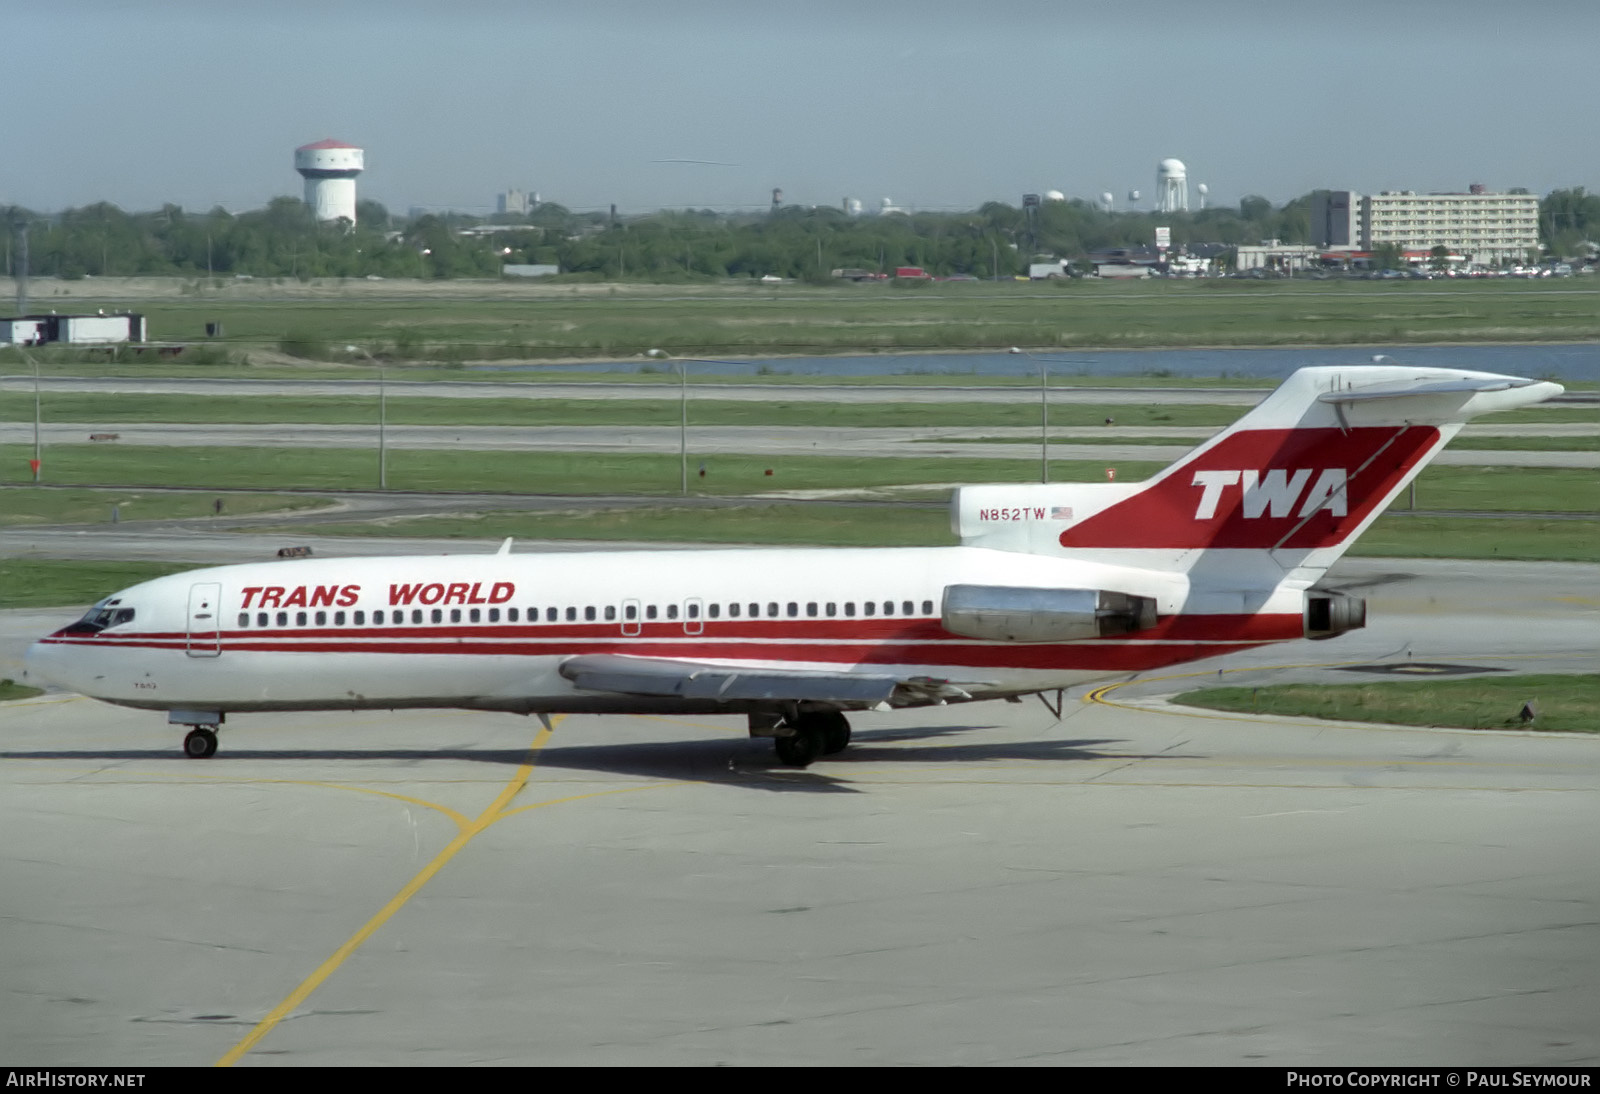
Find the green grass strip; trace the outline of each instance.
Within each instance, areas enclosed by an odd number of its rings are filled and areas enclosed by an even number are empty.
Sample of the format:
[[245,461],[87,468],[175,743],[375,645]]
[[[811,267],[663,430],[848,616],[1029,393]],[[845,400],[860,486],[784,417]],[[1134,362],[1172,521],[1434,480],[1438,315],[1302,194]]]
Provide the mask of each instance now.
[[1600,520],[1478,519],[1396,515],[1392,514],[1379,519],[1350,549],[1351,556],[1379,557],[1590,562],[1600,562]]
[[1450,442],[1450,448],[1462,450],[1500,451],[1600,451],[1600,434],[1590,435],[1567,435],[1551,436],[1531,435],[1519,437],[1458,437]]
[[[1394,344],[1403,343],[1590,341],[1600,337],[1600,292],[1587,283],[1517,285],[1501,281],[1397,284],[1326,282],[1109,284],[1088,279],[1058,285],[969,283],[909,292],[886,286],[815,287],[795,285],[618,286],[615,291],[573,285],[570,292],[514,292],[495,300],[503,286],[451,286],[431,295],[381,295],[384,290],[319,282],[324,299],[238,300],[198,282],[192,297],[151,299],[138,303],[159,338],[201,341],[206,322],[223,322],[228,336],[209,345],[212,354],[287,347],[317,357],[340,355],[346,343],[401,357],[438,361],[630,357],[656,346],[684,356],[714,357],[960,348],[1001,351],[1012,345],[1052,349],[1178,346]],[[73,308],[118,307],[122,300],[75,298]]]
[[[1479,729],[1525,728],[1546,731],[1600,733],[1600,675],[1566,675],[1488,676],[1465,679],[1326,685],[1293,684],[1258,688],[1212,688],[1184,694],[1176,700],[1187,705],[1227,711],[1403,725]],[[1525,727],[1518,714],[1530,700],[1538,715]]]
[[29,698],[42,694],[42,689],[33,688],[18,684],[9,678],[0,679],[0,702]]
[[93,561],[26,559],[0,559],[0,609],[88,605],[135,584],[168,574],[199,568],[196,564],[129,561]]
[[[311,397],[269,396],[193,396],[56,393],[41,398],[43,421],[118,424],[153,423],[258,424],[302,423],[371,425],[376,432],[380,406],[376,395]],[[1033,426],[1040,420],[1037,403],[917,403],[721,400],[696,395],[688,401],[690,426],[886,427]],[[499,399],[400,397],[389,395],[384,412],[390,425],[618,426],[679,425],[681,412],[677,399],[543,399],[536,396]],[[1213,405],[1066,405],[1051,407],[1051,423],[1056,426],[1101,426],[1109,416],[1120,425],[1221,427],[1239,418],[1243,408]],[[32,394],[13,391],[0,394],[0,418],[17,423],[32,423]]]
[[[43,480],[55,484],[198,487],[209,490],[244,489],[373,490],[378,482],[376,450],[277,448],[173,448],[64,445],[45,449]],[[390,490],[500,492],[538,494],[623,494],[673,496],[680,492],[679,459],[673,454],[551,453],[392,450],[387,454]],[[695,494],[748,495],[780,491],[851,490],[924,483],[1024,483],[1038,481],[1037,461],[975,458],[851,458],[847,456],[698,456],[690,450],[690,489]],[[1589,469],[1433,467],[1428,468],[1416,483],[1419,509],[1600,513],[1600,475]],[[1103,481],[1107,461],[1052,459],[1051,481]],[[0,446],[0,483],[30,483],[28,446]],[[1119,481],[1137,481],[1166,466],[1160,461],[1116,461]]]
[[[508,536],[536,540],[634,541],[648,543],[753,544],[780,546],[880,547],[957,545],[946,508],[865,507],[779,504],[771,505],[705,508],[663,507],[607,509],[578,512],[537,512],[498,510],[451,517],[425,517],[315,526],[317,535],[433,537],[482,539]],[[306,529],[286,526],[274,530],[287,533]]]
[[[277,448],[175,448],[63,445],[45,450],[43,475],[55,484],[113,484],[248,489],[371,490],[377,487],[378,463],[376,450]],[[681,462],[673,454],[563,453],[391,450],[387,460],[389,489],[409,491],[477,491],[497,493],[679,495]],[[1037,462],[975,458],[877,459],[819,456],[698,456],[690,451],[690,490],[696,494],[745,495],[777,491],[849,490],[922,483],[1029,482],[1038,478]],[[30,482],[29,447],[0,446],[0,483]],[[1053,479],[1103,482],[1105,461],[1052,462]],[[1159,462],[1124,461],[1117,465],[1121,478],[1140,478],[1160,469]]]
[[[0,488],[0,528],[48,524],[82,524],[111,523],[113,507],[119,521],[187,519],[207,517],[232,517],[265,512],[305,510],[327,507],[333,503],[325,498],[253,493],[219,495],[207,492],[142,492],[134,489],[110,491],[9,486]],[[215,503],[222,501],[220,513]]]

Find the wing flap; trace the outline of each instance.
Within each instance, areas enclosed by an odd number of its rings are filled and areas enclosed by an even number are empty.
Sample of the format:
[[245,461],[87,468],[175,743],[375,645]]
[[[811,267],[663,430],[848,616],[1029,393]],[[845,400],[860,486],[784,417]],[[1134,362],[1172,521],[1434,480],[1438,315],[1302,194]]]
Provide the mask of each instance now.
[[892,675],[776,669],[746,669],[687,661],[636,657],[617,654],[576,655],[560,664],[559,673],[581,689],[638,695],[671,696],[690,699],[824,701],[876,704],[890,699],[900,681]]

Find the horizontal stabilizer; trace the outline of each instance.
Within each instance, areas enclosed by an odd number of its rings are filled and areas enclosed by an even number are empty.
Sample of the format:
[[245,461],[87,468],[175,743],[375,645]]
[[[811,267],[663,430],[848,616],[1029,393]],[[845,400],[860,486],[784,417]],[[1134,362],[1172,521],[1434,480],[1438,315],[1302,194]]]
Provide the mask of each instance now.
[[1318,401],[1324,403],[1337,403],[1453,394],[1502,391],[1531,386],[1540,382],[1535,380],[1512,377],[1482,375],[1443,380],[1425,378],[1377,383],[1346,389],[1335,389],[1317,396]]
[[629,694],[717,700],[822,701],[861,703],[876,703],[889,699],[899,682],[894,676],[759,668],[739,668],[688,661],[636,657],[616,654],[591,654],[572,657],[560,664],[559,672],[581,689]]

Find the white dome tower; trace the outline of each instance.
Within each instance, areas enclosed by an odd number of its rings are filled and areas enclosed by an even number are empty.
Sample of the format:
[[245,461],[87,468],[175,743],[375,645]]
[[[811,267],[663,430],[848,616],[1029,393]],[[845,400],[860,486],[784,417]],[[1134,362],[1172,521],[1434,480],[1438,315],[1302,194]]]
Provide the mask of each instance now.
[[295,149],[295,168],[305,179],[305,203],[312,208],[316,221],[327,222],[345,219],[354,225],[356,217],[356,178],[364,169],[364,153],[361,148],[331,139],[326,139]]
[[1158,166],[1157,183],[1157,209],[1161,212],[1188,212],[1186,165],[1176,158],[1169,158],[1161,161]]

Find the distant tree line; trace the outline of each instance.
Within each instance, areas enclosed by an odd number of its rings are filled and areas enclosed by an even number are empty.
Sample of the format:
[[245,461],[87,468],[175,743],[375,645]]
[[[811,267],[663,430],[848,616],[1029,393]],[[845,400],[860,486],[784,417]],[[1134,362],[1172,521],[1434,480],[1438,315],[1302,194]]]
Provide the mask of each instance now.
[[[233,215],[220,208],[197,214],[169,204],[154,212],[128,213],[106,202],[45,216],[15,207],[6,210],[5,274],[16,271],[18,228],[27,224],[31,274],[75,279],[88,276],[473,278],[498,277],[504,264],[555,264],[568,275],[610,280],[673,281],[765,276],[824,281],[837,268],[890,272],[898,266],[918,266],[935,275],[1007,276],[1022,273],[1036,256],[1081,259],[1094,252],[1149,247],[1157,226],[1169,226],[1175,247],[1207,244],[1228,247],[1267,239],[1307,243],[1309,194],[1278,207],[1254,194],[1233,205],[1183,213],[1115,212],[1082,200],[1052,201],[1025,208],[992,201],[974,211],[853,216],[833,207],[784,207],[773,212],[728,214],[704,210],[667,211],[615,220],[603,213],[576,213],[549,202],[525,216],[472,217],[449,213],[396,219],[378,202],[360,203],[355,224],[318,224],[299,198],[279,197],[262,209]],[[1553,191],[1541,204],[1540,229],[1553,254],[1576,254],[1600,234],[1600,197],[1578,189]]]
[[1563,257],[1584,256],[1600,238],[1600,194],[1587,194],[1582,186],[1571,189],[1555,190],[1541,200],[1539,217],[1541,241],[1549,248],[1551,254]]

